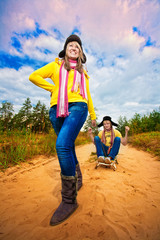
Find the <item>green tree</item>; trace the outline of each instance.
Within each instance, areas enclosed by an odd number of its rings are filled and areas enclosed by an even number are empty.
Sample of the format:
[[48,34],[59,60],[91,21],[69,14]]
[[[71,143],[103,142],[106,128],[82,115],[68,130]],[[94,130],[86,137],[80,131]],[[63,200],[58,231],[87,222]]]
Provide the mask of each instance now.
[[32,118],[32,107],[31,103],[30,98],[27,98],[23,104],[23,107],[20,109],[19,114],[22,118],[22,124],[26,129],[28,125],[31,124]]
[[0,115],[1,125],[3,125],[3,130],[5,130],[10,129],[11,125],[11,123],[10,125],[13,114],[14,110],[13,108],[13,104],[7,101],[6,101],[2,103],[2,107],[0,107]]
[[33,124],[33,130],[36,132],[48,132],[51,127],[50,121],[49,118],[48,110],[46,108],[45,104],[41,104],[41,103],[39,100],[37,104],[33,109],[33,115],[32,113]]
[[117,130],[121,132],[122,135],[126,134],[125,133],[125,126],[129,126],[130,125],[129,122],[128,122],[126,117],[124,116],[125,117],[120,116],[118,120],[118,125]]
[[141,122],[141,118],[140,114],[135,113],[134,117],[130,120],[130,124],[131,122],[130,127],[130,133],[133,134],[137,134],[142,132]]
[[149,118],[151,122],[150,121],[150,126],[149,126],[152,131],[160,131],[160,106],[158,110],[159,111],[153,110],[154,111],[150,113]]
[[28,129],[26,128],[31,124],[32,120],[32,107],[31,102],[29,98],[27,98],[23,104],[23,105],[17,114],[14,115],[16,116],[14,116],[12,121],[13,123],[14,128],[21,130],[24,128],[24,129]]
[[22,112],[20,111],[16,114],[15,114],[12,120],[12,125],[14,130],[15,129],[21,130],[26,127],[24,123],[23,122],[23,117],[24,117]]
[[[87,119],[84,124],[83,126],[83,130],[84,132],[88,132],[88,128],[91,127],[94,135],[97,135],[98,133],[98,127],[94,127],[96,128],[92,127],[92,121],[90,115],[88,115]],[[97,111],[98,111],[96,107],[95,109],[96,117],[96,122],[98,117]]]
[[141,128],[142,132],[148,132],[149,130],[149,119],[147,115],[144,115],[141,119]]

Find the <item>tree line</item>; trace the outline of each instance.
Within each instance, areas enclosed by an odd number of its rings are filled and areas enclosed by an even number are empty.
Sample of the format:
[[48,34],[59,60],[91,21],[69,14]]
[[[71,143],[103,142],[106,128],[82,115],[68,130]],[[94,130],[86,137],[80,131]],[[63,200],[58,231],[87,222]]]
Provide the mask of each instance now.
[[[49,109],[46,108],[45,104],[42,104],[39,100],[35,106],[32,106],[30,99],[31,98],[27,98],[23,104],[21,108],[17,114],[14,114],[13,104],[7,101],[3,102],[0,108],[0,131],[15,130],[29,129],[34,132],[44,132],[48,133],[51,127],[52,127],[49,118]],[[126,125],[130,126],[130,130],[129,134],[132,135],[145,132],[160,131],[160,106],[158,110],[154,110],[150,113],[146,115],[142,115],[135,113],[135,115],[129,120],[125,117],[120,116],[118,120],[119,126],[116,128],[124,135]],[[89,115],[83,127],[84,132],[88,132],[88,127],[91,127],[91,119]],[[94,131],[95,135],[99,132],[97,127]],[[95,109],[96,113],[97,111],[99,110]],[[97,112],[96,115],[98,116]]]
[[[160,106],[158,110],[154,110],[150,113],[145,115],[141,115],[137,113],[134,114],[133,118],[132,118],[129,120],[127,120],[126,116],[120,116],[118,120],[118,127],[116,127],[122,134],[123,136],[125,133],[125,126],[129,126],[130,127],[129,136],[141,133],[157,131],[160,131]],[[99,130],[98,127],[94,128],[91,125],[91,119],[89,115],[85,123],[83,128],[85,132],[87,132],[89,127],[91,127],[93,131],[94,135],[97,135]],[[97,109],[94,110],[97,111]],[[97,113],[96,114],[98,117]]]
[[127,124],[130,128],[129,134],[132,135],[138,134],[141,133],[156,131],[160,131],[160,108],[159,106],[158,110],[153,110],[152,112],[145,115],[141,115],[137,113],[134,114],[133,119],[132,117],[129,121],[124,115],[124,117],[120,116],[118,122],[119,126],[117,128],[123,135],[125,131],[125,127]]
[[27,98],[23,104],[23,105],[17,114],[14,114],[14,111],[13,104],[7,101],[6,101],[2,103],[2,107],[0,107],[0,131],[16,130],[14,129],[20,130],[25,129],[30,130],[34,132],[44,132],[48,133],[50,128],[51,128],[51,124],[49,118],[49,109],[46,108],[45,104],[42,104],[39,100],[36,105],[32,107],[32,105],[30,99],[31,98]]

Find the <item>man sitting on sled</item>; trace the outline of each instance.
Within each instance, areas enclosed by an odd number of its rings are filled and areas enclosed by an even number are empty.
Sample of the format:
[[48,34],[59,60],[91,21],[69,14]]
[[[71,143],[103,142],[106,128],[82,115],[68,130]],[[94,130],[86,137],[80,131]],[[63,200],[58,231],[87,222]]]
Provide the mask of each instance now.
[[127,145],[128,135],[129,127],[127,126],[125,126],[125,134],[124,138],[119,131],[113,128],[113,126],[118,126],[118,124],[112,121],[110,116],[104,116],[102,122],[97,126],[99,127],[103,126],[103,130],[99,132],[98,136],[93,136],[92,130],[93,129],[89,128],[88,132],[93,143],[95,144],[97,152],[98,162],[103,162],[107,164],[111,164],[115,159],[115,158],[118,154],[120,146],[120,144],[121,142],[124,146]]

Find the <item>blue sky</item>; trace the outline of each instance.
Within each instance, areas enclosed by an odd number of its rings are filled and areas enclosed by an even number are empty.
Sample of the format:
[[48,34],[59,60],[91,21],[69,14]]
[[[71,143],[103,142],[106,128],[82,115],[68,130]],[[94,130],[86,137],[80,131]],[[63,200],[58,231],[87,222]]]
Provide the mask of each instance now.
[[0,35],[0,103],[7,100],[13,104],[15,112],[17,113],[28,96],[34,106],[39,100],[49,108],[50,97],[50,93],[32,84],[28,79],[30,74],[36,69],[54,60],[62,49],[66,38],[73,33],[78,34],[82,40],[84,51],[87,57],[87,62],[86,66],[90,77],[90,90],[94,105],[98,110],[98,121],[102,120],[103,116],[110,115],[115,122],[121,116],[125,116],[130,120],[136,112],[142,115],[159,108],[160,104],[160,1],[156,0],[58,0],[29,0],[25,1],[19,0],[0,0],[0,18],[1,22]]

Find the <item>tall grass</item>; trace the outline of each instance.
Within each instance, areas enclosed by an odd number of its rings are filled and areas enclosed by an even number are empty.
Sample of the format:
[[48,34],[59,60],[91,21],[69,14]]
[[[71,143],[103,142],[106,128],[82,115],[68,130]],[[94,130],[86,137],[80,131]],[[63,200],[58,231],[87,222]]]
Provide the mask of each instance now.
[[[11,166],[19,164],[28,160],[32,158],[37,155],[55,156],[56,152],[56,135],[53,129],[50,130],[49,134],[37,134],[30,132],[32,131],[26,131],[25,129],[22,131],[13,131],[1,133],[0,138],[0,170],[3,170]],[[86,133],[84,133],[80,132],[76,140],[75,144],[78,145],[87,143],[89,140],[87,137]]]
[[[32,158],[37,155],[55,156],[56,152],[56,135],[53,129],[50,130],[49,134],[36,134],[31,132],[24,129],[23,131],[15,131],[5,132],[0,134],[0,170],[3,170],[11,166],[19,164],[28,160]],[[132,136],[129,139],[129,143],[134,147],[141,149],[150,153],[156,156],[160,159],[160,132],[150,132],[148,133],[143,133]],[[87,144],[90,140],[86,133],[80,132],[76,140],[75,145]]]
[[88,133],[84,132],[79,132],[79,134],[75,142],[76,147],[78,145],[83,145],[89,143],[91,143],[91,139],[89,138]]
[[0,135],[0,169],[2,170],[14,165],[18,164],[32,158],[33,156],[42,154],[50,156],[55,154],[55,148],[56,136],[54,132],[55,131],[52,131],[48,134],[36,134],[32,133],[29,131],[24,130],[22,131],[16,131],[6,132]]
[[129,139],[129,143],[133,146],[137,148],[141,149],[150,153],[154,155],[155,156],[157,156],[160,161],[160,132],[150,132],[148,133],[143,133],[132,136]]

